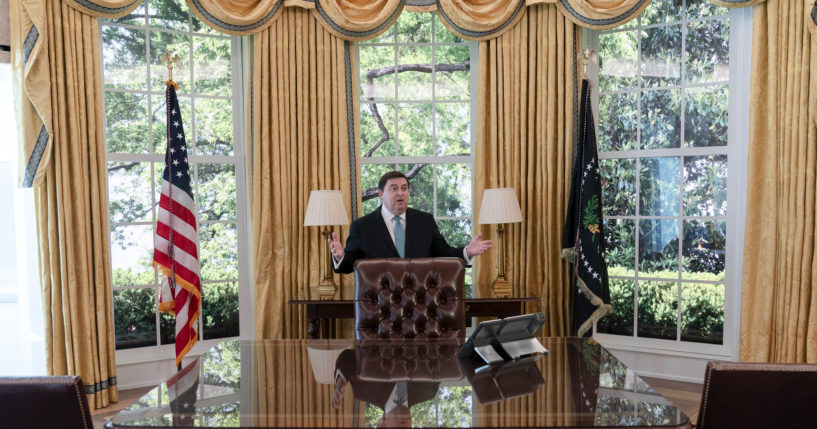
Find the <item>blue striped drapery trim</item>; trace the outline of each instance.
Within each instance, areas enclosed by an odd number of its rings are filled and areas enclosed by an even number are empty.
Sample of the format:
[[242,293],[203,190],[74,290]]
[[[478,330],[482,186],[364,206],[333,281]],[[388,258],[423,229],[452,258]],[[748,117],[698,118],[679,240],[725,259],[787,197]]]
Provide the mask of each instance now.
[[44,124],[43,125],[38,136],[37,141],[27,163],[22,187],[27,188],[31,187],[33,184],[34,177],[38,169],[50,136]]
[[511,16],[505,22],[493,29],[486,31],[479,32],[470,30],[460,27],[453,22],[443,8],[438,7],[437,11],[440,17],[444,20],[448,27],[462,37],[470,39],[483,39],[493,35],[497,35],[503,32],[506,27],[515,21],[520,12],[526,7],[525,0],[520,0],[516,8]]
[[28,60],[31,53],[36,43],[39,39],[39,32],[37,28],[33,25],[32,25],[23,43],[22,49],[23,57],[23,61],[24,67],[28,64]]
[[283,0],[277,0],[275,5],[267,15],[254,23],[246,25],[239,25],[231,24],[219,19],[214,16],[202,6],[199,0],[187,0],[200,15],[206,21],[219,29],[230,33],[239,34],[244,34],[252,32],[260,27],[262,27],[275,17],[283,5]]
[[71,0],[67,2],[87,11],[94,16],[105,18],[117,18],[123,16],[137,8],[142,4],[143,0],[134,0],[123,6],[114,8],[103,6],[92,1],[86,0]]
[[732,8],[739,8],[753,6],[764,2],[767,0],[708,0],[713,4],[723,7]]
[[352,219],[358,218],[358,212],[357,201],[358,193],[356,177],[357,167],[356,161],[357,153],[355,141],[355,122],[354,99],[356,95],[353,85],[351,61],[351,49],[349,41],[344,41],[344,60],[346,95],[347,117],[347,131],[350,177],[350,199]]
[[559,4],[569,15],[573,20],[583,26],[593,28],[605,28],[621,24],[631,19],[644,7],[652,0],[641,0],[634,4],[633,7],[617,17],[602,19],[594,19],[582,15],[571,6],[568,0],[559,0]]
[[347,40],[365,40],[373,37],[390,27],[401,13],[406,3],[406,0],[401,0],[399,4],[388,18],[382,23],[376,27],[365,31],[353,31],[343,28],[331,19],[321,5],[320,1],[314,1],[315,9],[319,14],[325,23],[327,23],[332,30]]
[[109,387],[117,385],[117,380],[115,376],[107,379],[108,380],[103,380],[94,384],[85,384],[84,386],[85,392],[88,396],[108,389]]

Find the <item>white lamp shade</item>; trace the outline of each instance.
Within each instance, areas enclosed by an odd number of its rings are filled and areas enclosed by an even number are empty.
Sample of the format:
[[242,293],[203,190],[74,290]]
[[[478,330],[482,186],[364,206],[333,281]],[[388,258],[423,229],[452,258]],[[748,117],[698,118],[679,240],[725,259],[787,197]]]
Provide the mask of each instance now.
[[348,225],[349,221],[340,190],[313,190],[311,192],[304,221],[304,226],[319,226],[342,225]]
[[496,224],[520,222],[523,220],[521,210],[513,188],[495,188],[484,190],[478,222],[480,224]]
[[343,351],[349,348],[350,344],[348,340],[309,340],[307,343],[307,350],[313,375],[316,381],[321,384],[334,384],[335,371],[337,358]]

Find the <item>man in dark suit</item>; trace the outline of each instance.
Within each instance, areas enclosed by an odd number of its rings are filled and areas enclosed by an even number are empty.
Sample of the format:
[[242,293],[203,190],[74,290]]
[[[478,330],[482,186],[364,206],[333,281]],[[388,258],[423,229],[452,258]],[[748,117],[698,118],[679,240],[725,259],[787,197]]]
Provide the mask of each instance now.
[[389,258],[460,257],[470,266],[472,257],[483,253],[491,247],[491,240],[482,241],[480,233],[465,247],[451,247],[440,233],[435,220],[431,214],[408,207],[409,197],[409,185],[407,177],[402,172],[392,171],[382,176],[378,184],[378,193],[383,204],[372,212],[353,221],[344,249],[334,231],[329,241],[329,246],[333,256],[335,272],[348,273],[353,272],[355,260],[363,258]]

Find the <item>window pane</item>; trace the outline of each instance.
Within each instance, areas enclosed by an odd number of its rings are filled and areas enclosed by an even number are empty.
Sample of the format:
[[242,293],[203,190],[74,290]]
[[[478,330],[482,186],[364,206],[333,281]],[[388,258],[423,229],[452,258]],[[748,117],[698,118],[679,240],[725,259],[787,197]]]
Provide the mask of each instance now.
[[156,328],[155,323],[156,301],[154,288],[141,288],[139,289],[113,290],[113,299],[115,338],[116,349],[123,349],[156,345]]
[[710,0],[686,0],[688,19],[692,19],[716,15],[728,15],[729,12],[727,8],[717,6],[711,3]]
[[679,216],[680,206],[680,157],[663,157],[661,158],[641,158],[640,189],[640,215],[645,216]]
[[681,25],[671,25],[641,30],[641,64],[642,84],[646,87],[660,87],[680,84],[681,70]]
[[211,95],[228,97],[232,95],[231,80],[231,39],[211,37],[193,37],[194,49],[194,65],[195,87],[197,93]]
[[691,83],[698,83],[729,80],[729,25],[727,20],[708,20],[700,22],[693,22],[688,25],[686,40],[687,50],[685,54],[685,63],[686,79]]
[[599,115],[600,121],[598,134],[600,151],[610,151],[631,150],[637,148],[638,134],[638,93],[632,93],[600,95],[599,100]]
[[160,313],[160,344],[164,345],[167,344],[175,344],[175,317],[171,315],[164,313]]
[[724,281],[726,226],[726,221],[714,221],[690,220],[684,222],[683,272],[683,278],[688,279],[718,281]]
[[[196,98],[195,103],[195,153],[199,155],[225,155],[230,156],[234,154],[233,139],[233,128],[232,99],[216,99]],[[191,137],[190,131],[186,131],[186,137]],[[191,130],[188,124],[186,130]]]
[[466,217],[470,217],[472,205],[471,197],[472,193],[472,182],[471,184],[472,173],[470,164],[442,164],[436,166],[437,172],[437,216]]
[[204,223],[199,225],[201,261],[201,281],[237,279],[238,275],[238,265],[237,228],[235,223]]
[[104,78],[106,88],[111,88],[137,90],[145,90],[147,86],[146,71],[146,31],[105,25],[102,29],[103,49],[102,53]]
[[199,208],[199,220],[234,220],[236,216],[236,185],[235,166],[230,164],[215,164],[199,163],[198,168],[198,176],[197,201]]
[[360,91],[360,95],[369,99],[394,99],[395,95],[396,75],[394,72],[395,50],[394,46],[374,46],[362,45],[359,47]]
[[182,31],[189,31],[188,16],[188,9],[186,3],[182,1],[149,0],[149,25],[152,27],[172,29]]
[[615,279],[611,276],[624,275],[632,276],[634,273],[630,270],[626,270],[619,267],[608,267],[608,273],[611,277],[609,281],[612,309],[612,313],[599,320],[597,327],[597,332],[633,336],[634,316],[634,280]]
[[639,259],[640,263],[639,270],[642,277],[670,278],[678,278],[678,220],[658,220],[648,219],[640,220],[639,235]]
[[398,18],[395,24],[397,35],[397,43],[431,43],[432,13],[401,13]]
[[399,105],[398,120],[399,126],[398,139],[399,151],[398,155],[403,156],[424,156],[433,155],[433,117],[434,111],[432,103],[404,103]]
[[718,85],[686,89],[685,114],[685,145],[696,147],[719,146],[726,146],[728,142],[728,85]]
[[[389,171],[394,170],[395,166],[388,164],[383,165],[379,164],[363,164],[361,167],[361,188],[363,192],[361,211],[360,215],[364,215],[369,213],[379,206],[381,202],[377,192],[378,181],[382,175]],[[410,199],[412,207],[414,204],[411,200],[411,194]]]
[[108,162],[108,174],[109,214],[111,223],[134,222],[153,222],[152,208],[151,163],[129,162]]
[[465,44],[450,46],[439,46],[435,48],[435,95],[437,99],[453,99],[466,100],[471,97],[470,88],[470,50],[469,46]]
[[[629,219],[604,219],[604,226],[606,253],[605,257],[609,271],[615,267],[628,270],[630,276],[634,275],[635,259],[635,224],[633,220]],[[608,271],[609,275],[613,274]],[[624,274],[615,274],[618,275],[626,275]]]
[[641,133],[642,149],[680,148],[680,122],[681,91],[677,89],[671,90],[646,91],[641,94]]
[[192,29],[193,32],[204,34],[211,34],[216,35],[223,36],[224,34],[210,27],[200,20],[198,18],[194,13],[191,13]]
[[635,187],[636,183],[635,170],[635,160],[631,159],[601,159],[600,164],[602,180],[603,212],[604,216],[631,216],[636,214],[636,197]]
[[190,85],[189,58],[190,60],[190,36],[182,34],[151,30],[149,34],[150,40],[151,89],[151,90],[160,92],[164,94],[166,87],[165,83],[168,79],[168,74],[166,64],[161,62],[161,56],[166,52],[170,51],[178,54],[183,65],[182,69],[174,69],[173,77],[173,81],[178,84],[178,92],[189,94],[191,90]]
[[723,284],[704,284],[682,283],[682,323],[681,340],[717,344],[723,344],[723,324],[725,288]]
[[[410,181],[410,198],[409,203],[411,207],[434,214],[433,198],[434,194],[433,165],[427,164],[397,164],[397,170],[404,172],[408,177],[413,177]],[[416,175],[412,176],[416,171]]]
[[[166,126],[167,118],[167,106],[165,92],[152,95],[152,121],[153,145],[155,153],[165,154],[167,147],[167,130]],[[192,128],[191,97],[179,96],[177,97],[181,111],[180,113],[182,118],[181,125],[183,126],[187,144],[190,149],[193,143],[191,139],[193,137]]]
[[361,103],[360,108],[361,157],[382,156],[393,156],[396,154],[395,135],[395,106],[392,104],[387,104]]
[[398,46],[398,67],[406,67],[406,71],[400,72],[397,77],[398,92],[397,97],[402,100],[428,100],[432,99],[432,76],[431,72],[432,56],[432,50],[431,46]]
[[436,221],[441,234],[445,238],[449,245],[453,247],[463,247],[467,246],[471,239],[472,230],[470,219],[441,219]]
[[238,283],[234,282],[225,283],[203,284],[202,292],[203,339],[225,338],[239,335]]
[[436,105],[437,155],[470,155],[471,150],[470,121],[470,104],[466,103],[441,103]]
[[677,283],[673,282],[645,281],[640,281],[638,289],[638,336],[642,337],[668,339],[675,340],[677,336],[677,316],[678,288]]
[[638,83],[637,65],[638,61],[638,31],[621,31],[617,32],[599,35],[599,91],[606,91],[622,90],[636,87]]
[[684,157],[684,216],[725,216],[727,209],[727,155],[712,155],[708,156]]
[[111,227],[111,262],[113,273],[113,286],[142,285],[153,284],[154,280],[152,262],[154,245],[153,240],[153,225],[128,225],[128,226]]
[[682,16],[682,2],[678,0],[652,0],[651,4],[647,7],[641,15],[641,25],[649,25],[680,20]]
[[106,128],[106,148],[109,153],[150,153],[150,141],[146,138],[148,134],[147,95],[118,92],[105,92]]

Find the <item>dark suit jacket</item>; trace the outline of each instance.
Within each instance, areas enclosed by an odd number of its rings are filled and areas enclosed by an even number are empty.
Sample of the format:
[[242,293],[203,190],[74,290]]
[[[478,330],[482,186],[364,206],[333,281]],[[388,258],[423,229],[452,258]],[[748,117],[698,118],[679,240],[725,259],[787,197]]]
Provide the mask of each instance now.
[[[383,206],[379,206],[374,211],[353,221],[351,225],[344,252],[344,257],[341,263],[334,271],[340,273],[352,273],[355,261],[362,258],[399,258],[399,254],[389,233],[381,212]],[[445,239],[440,233],[435,220],[431,214],[418,210],[408,208],[406,214],[406,237],[405,258],[456,257],[463,258],[463,247],[456,248],[449,246]]]

